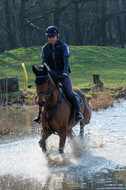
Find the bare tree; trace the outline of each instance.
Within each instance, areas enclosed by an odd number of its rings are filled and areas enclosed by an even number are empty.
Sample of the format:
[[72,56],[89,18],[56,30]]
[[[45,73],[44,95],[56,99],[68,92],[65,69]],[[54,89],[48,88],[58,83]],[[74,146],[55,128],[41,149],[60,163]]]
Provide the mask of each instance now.
[[2,36],[0,39],[0,49],[2,52],[2,48],[9,49],[20,47],[25,47],[35,45],[39,45],[44,44],[46,40],[44,36],[45,30],[49,25],[54,25],[58,26],[63,40],[70,44],[75,45],[117,45],[121,44],[122,47],[124,47],[126,42],[126,0],[63,0],[65,1],[57,0],[7,0],[0,0],[0,35]]

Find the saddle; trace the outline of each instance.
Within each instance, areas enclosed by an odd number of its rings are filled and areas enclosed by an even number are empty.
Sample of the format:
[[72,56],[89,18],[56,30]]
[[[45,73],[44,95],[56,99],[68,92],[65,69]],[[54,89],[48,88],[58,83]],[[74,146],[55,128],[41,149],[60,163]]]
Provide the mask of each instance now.
[[[62,93],[64,99],[71,108],[73,108],[73,104],[72,103],[70,94],[68,90],[61,85],[63,84],[59,84],[58,88],[61,93]],[[78,102],[79,106],[83,104],[83,100],[81,98],[75,91],[74,94],[75,95]],[[61,91],[62,91],[63,92],[61,92]]]

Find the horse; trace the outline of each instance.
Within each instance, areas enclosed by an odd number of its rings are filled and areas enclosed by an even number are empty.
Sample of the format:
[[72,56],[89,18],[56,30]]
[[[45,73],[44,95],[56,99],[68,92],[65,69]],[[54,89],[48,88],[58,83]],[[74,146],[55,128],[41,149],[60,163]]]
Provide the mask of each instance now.
[[[40,147],[41,147],[43,152],[47,152],[46,145],[46,141],[49,136],[53,134],[55,134],[59,135],[59,153],[64,153],[64,148],[66,140],[66,137],[73,137],[72,130],[72,129],[77,123],[75,119],[75,112],[74,110],[72,115],[72,110],[73,110],[70,105],[66,100],[63,95],[62,88],[54,82],[54,80],[46,66],[40,66],[37,68],[34,66],[32,66],[32,69],[35,75],[35,81],[38,98],[38,102],[40,109],[40,119],[42,127],[41,130],[41,138],[39,142]],[[79,95],[83,102],[81,106],[80,105],[80,110],[84,117],[84,118],[80,123],[80,132],[79,136],[83,139],[84,130],[84,126],[90,122],[91,116],[91,111],[89,107],[87,98],[86,97],[82,91],[76,88],[73,88],[73,91]]]

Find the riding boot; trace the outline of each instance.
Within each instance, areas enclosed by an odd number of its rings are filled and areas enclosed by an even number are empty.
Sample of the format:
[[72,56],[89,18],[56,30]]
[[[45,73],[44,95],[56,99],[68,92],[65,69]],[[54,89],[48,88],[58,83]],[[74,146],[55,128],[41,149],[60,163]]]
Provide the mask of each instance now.
[[41,123],[40,118],[41,110],[41,106],[39,106],[39,111],[38,115],[37,115],[31,120],[34,121],[40,124]]
[[81,112],[80,113],[80,108],[77,100],[75,95],[73,94],[71,97],[73,105],[75,109],[75,116],[76,122],[81,122],[84,118]]

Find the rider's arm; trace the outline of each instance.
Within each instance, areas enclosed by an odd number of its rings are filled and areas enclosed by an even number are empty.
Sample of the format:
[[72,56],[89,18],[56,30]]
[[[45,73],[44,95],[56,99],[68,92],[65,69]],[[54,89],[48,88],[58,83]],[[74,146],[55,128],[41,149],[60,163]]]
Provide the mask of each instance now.
[[63,59],[64,57],[64,66],[63,75],[67,76],[68,70],[69,57],[64,56]]
[[64,52],[63,58],[64,60],[64,64],[63,75],[66,76],[67,76],[69,63],[69,56],[70,56],[69,52],[69,48],[67,44],[64,44],[65,49]]

